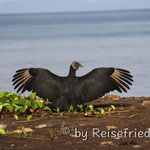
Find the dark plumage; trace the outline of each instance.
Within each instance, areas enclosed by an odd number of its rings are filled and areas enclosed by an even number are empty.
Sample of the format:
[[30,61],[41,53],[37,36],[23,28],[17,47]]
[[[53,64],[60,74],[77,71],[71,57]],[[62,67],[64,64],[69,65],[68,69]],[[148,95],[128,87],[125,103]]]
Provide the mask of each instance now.
[[67,110],[71,105],[75,107],[79,104],[84,104],[82,103],[88,102],[103,96],[106,93],[116,90],[121,93],[122,91],[127,92],[127,89],[130,89],[129,85],[132,85],[133,80],[131,79],[133,78],[129,71],[123,69],[113,68],[97,68],[93,70],[87,74],[83,76],[79,77],[76,76],[76,71],[79,67],[83,67],[82,66],[79,62],[74,61],[70,67],[70,69],[69,73],[67,77],[61,77],[54,74],[48,70],[47,69],[39,68],[29,68],[23,69],[16,71],[16,73],[13,77],[13,85],[15,85],[14,89],[18,88],[17,92],[21,92],[22,93],[26,91],[26,90],[29,91],[36,92],[38,96],[44,99],[48,99],[52,102],[55,107],[59,107],[62,110]]

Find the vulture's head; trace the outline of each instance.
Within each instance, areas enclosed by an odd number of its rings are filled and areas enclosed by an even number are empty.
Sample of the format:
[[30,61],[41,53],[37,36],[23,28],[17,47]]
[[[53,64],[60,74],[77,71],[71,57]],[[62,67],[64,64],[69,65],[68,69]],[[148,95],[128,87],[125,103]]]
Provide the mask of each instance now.
[[82,65],[78,62],[77,61],[73,61],[72,64],[73,69],[78,70],[80,68],[78,67],[83,67],[83,65]]

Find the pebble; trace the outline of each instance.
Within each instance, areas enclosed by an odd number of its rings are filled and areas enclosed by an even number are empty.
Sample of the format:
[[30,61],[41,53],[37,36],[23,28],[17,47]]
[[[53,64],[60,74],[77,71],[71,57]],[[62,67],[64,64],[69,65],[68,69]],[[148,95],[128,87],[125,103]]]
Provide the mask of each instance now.
[[18,129],[11,132],[20,134],[24,131],[23,130],[25,131],[28,132],[32,132],[34,131],[30,128],[26,128],[22,129],[24,130]]
[[6,125],[4,124],[0,124],[0,128],[2,129],[6,129]]
[[30,128],[24,128],[23,130],[27,132],[32,132],[34,131]]
[[113,142],[111,141],[103,141],[100,143],[102,146],[107,145],[113,145]]
[[12,133],[16,133],[21,134],[22,132],[22,130],[18,129],[17,130],[13,130]]
[[135,145],[131,147],[135,148],[141,148],[141,146],[139,145]]
[[86,125],[87,124],[79,124],[80,127],[82,127]]
[[64,144],[69,145],[67,144],[71,145],[74,144],[70,141],[68,141]]
[[11,143],[11,147],[14,147],[16,145],[12,144]]
[[106,126],[107,129],[117,129],[119,127],[115,126]]
[[75,135],[73,134],[68,134],[72,137],[75,137]]
[[57,140],[59,138],[57,137],[53,138]]
[[48,126],[47,124],[41,124],[35,127],[36,128],[40,128],[38,129],[44,128]]

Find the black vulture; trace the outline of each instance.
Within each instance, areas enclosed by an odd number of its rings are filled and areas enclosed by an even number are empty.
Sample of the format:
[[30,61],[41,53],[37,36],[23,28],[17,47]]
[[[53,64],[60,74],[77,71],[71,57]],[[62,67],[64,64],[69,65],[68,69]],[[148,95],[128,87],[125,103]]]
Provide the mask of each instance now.
[[13,76],[13,85],[15,85],[14,89],[18,88],[17,92],[21,91],[21,93],[23,93],[27,90],[28,91],[36,92],[37,96],[38,96],[44,99],[48,99],[52,103],[55,108],[59,107],[61,111],[62,110],[67,110],[69,109],[71,105],[75,108],[76,108],[78,104],[82,104],[96,99],[105,95],[105,93],[116,90],[121,93],[123,92],[121,91],[127,92],[127,89],[130,89],[129,85],[132,85],[133,79],[131,78],[133,78],[129,71],[125,70],[126,69],[112,68],[97,68],[93,70],[87,74],[83,76],[76,76],[76,71],[80,68],[78,67],[83,67],[79,62],[75,61],[71,64],[68,76],[64,77],[61,77],[54,74],[48,70],[47,69],[39,68],[31,68],[21,69],[15,72],[17,73]]

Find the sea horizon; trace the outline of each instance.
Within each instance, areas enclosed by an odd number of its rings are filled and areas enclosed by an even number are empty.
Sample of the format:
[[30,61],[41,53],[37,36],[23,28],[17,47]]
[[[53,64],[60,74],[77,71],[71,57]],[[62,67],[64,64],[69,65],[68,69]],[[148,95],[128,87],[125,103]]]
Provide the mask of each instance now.
[[109,13],[114,12],[125,12],[140,11],[149,11],[150,9],[150,8],[141,8],[137,9],[119,9],[105,10],[91,10],[87,11],[89,10],[85,11],[58,11],[54,12],[56,11],[48,12],[20,12],[22,13],[18,12],[14,13],[15,12],[11,13],[12,12],[4,13],[0,13],[0,15],[32,15],[47,14],[72,14],[76,13],[74,14],[85,13],[97,13],[101,12],[102,13],[111,12]]

